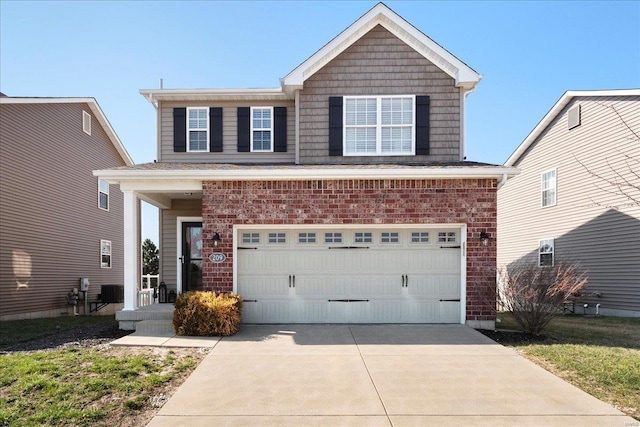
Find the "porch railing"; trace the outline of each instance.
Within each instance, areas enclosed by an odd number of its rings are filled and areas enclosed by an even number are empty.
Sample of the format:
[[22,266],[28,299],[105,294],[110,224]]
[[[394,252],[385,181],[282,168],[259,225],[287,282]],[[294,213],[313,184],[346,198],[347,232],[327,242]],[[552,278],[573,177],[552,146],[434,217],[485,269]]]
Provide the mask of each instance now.
[[150,305],[157,303],[157,298],[154,299],[154,292],[158,285],[159,275],[152,275],[148,274],[146,275],[142,275],[141,288],[137,291],[138,303],[138,307],[142,307]]

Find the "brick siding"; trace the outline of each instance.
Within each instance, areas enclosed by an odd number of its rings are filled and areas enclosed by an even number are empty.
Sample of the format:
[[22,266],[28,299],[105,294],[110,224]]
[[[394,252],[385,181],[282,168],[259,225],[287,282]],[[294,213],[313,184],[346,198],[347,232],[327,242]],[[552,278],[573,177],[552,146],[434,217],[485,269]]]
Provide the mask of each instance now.
[[[203,287],[210,290],[229,291],[233,289],[233,225],[250,224],[274,225],[279,224],[310,225],[347,224],[443,224],[466,223],[468,236],[467,247],[467,321],[495,321],[494,305],[490,301],[495,301],[496,249],[496,181],[488,179],[450,179],[446,180],[313,180],[291,181],[216,181],[203,183],[203,230],[204,244]],[[217,230],[222,240],[220,250],[228,256],[225,262],[218,264],[210,263],[206,257],[214,251],[210,239]],[[479,238],[480,231],[487,231],[491,237],[489,245],[483,247]]]

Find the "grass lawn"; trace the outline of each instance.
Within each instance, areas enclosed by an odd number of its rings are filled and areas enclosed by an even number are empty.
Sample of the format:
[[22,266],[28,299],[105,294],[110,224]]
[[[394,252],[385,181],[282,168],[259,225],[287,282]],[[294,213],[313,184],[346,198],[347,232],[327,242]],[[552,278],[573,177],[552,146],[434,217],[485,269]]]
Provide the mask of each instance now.
[[[520,350],[526,357],[574,385],[603,401],[610,403],[635,419],[640,420],[640,318],[587,317],[574,315],[565,315],[556,317],[543,332],[545,338],[538,341],[513,342],[508,344]],[[496,326],[506,329],[520,329],[509,314],[501,313],[498,318],[502,321]]]
[[[102,346],[0,354],[0,426],[26,426],[35,425],[58,426],[81,426],[144,425],[147,421],[145,411],[154,410],[154,400],[161,400],[183,381],[204,356],[195,349],[158,349],[147,347],[133,348]],[[101,322],[114,322],[114,316],[80,316],[55,319],[43,319],[0,323],[1,349],[11,344],[22,342],[28,337],[42,336],[47,330],[51,335],[62,329],[71,329]]]

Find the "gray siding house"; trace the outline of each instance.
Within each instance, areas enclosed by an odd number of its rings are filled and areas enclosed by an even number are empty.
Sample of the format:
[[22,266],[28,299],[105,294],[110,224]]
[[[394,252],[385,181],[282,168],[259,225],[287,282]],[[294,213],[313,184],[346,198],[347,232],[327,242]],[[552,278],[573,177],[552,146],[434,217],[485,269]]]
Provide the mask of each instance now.
[[558,256],[579,262],[590,281],[576,307],[578,313],[630,316],[640,316],[640,90],[567,91],[504,164],[508,167],[518,167],[522,172],[498,191],[498,266],[505,266],[523,260],[535,261],[541,266],[552,264]]
[[90,283],[87,297],[88,301],[96,301],[103,285],[122,285],[123,270],[123,196],[117,184],[110,184],[93,176],[92,171],[98,168],[129,166],[133,163],[94,98],[30,98],[1,96],[0,101],[0,321],[41,317],[53,317],[74,312],[74,308],[67,305],[66,295],[74,288],[80,288],[80,277],[88,278]]
[[141,89],[141,94],[158,110],[158,162],[93,172],[97,176],[122,187],[125,206],[125,256],[125,308],[117,314],[123,328],[135,328],[135,322],[145,319],[136,305],[138,282],[135,239],[138,198],[160,208],[161,279],[174,294],[196,289],[237,292],[244,297],[243,321],[253,323],[458,323],[493,328],[496,308],[489,302],[495,294],[496,189],[517,172],[515,168],[465,161],[464,138],[465,96],[475,89],[482,76],[380,2],[282,79],[279,87],[266,89]]

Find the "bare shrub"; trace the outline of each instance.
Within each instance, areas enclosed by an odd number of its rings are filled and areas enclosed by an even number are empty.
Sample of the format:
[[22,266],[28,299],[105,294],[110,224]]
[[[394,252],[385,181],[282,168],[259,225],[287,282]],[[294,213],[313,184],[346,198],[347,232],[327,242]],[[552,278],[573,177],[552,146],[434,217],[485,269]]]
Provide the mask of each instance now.
[[177,335],[194,336],[229,336],[234,334],[238,331],[241,320],[242,297],[231,292],[190,291],[179,295],[176,301],[173,319],[173,325]]
[[499,269],[499,285],[497,291],[498,305],[503,309],[512,313],[515,319],[525,332],[539,335],[557,313],[562,311],[563,303],[567,302],[579,292],[587,283],[588,279],[585,274],[578,271],[578,263],[556,259],[555,265],[541,267],[533,262],[520,262]]

